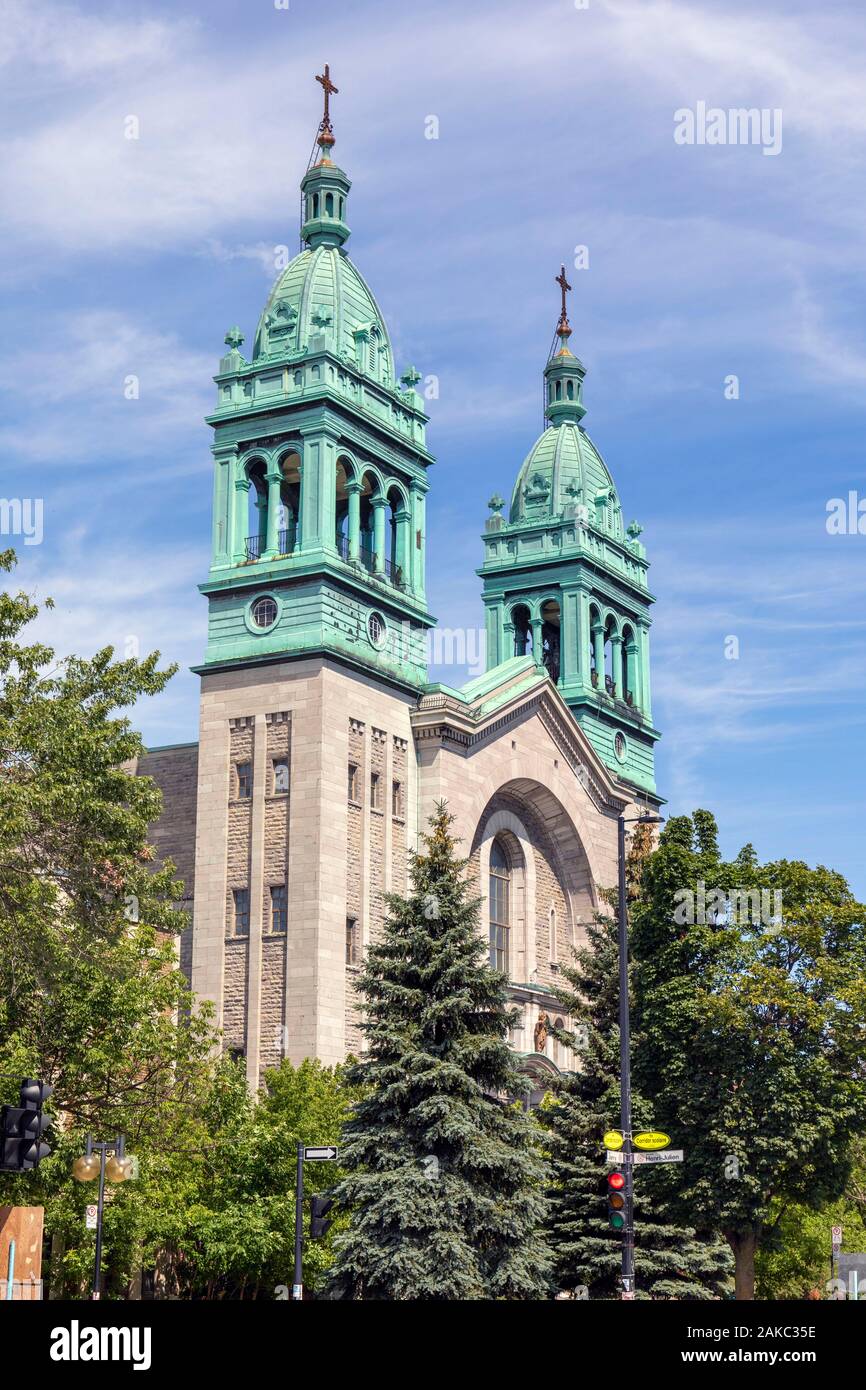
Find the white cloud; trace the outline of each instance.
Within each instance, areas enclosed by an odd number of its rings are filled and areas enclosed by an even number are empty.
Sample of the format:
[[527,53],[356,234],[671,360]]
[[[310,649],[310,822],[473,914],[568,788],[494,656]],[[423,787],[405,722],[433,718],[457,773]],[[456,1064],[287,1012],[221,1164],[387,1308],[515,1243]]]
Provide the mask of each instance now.
[[[131,457],[154,452],[159,441],[197,428],[201,433],[202,455],[208,447],[200,419],[216,402],[211,380],[218,360],[186,349],[175,334],[155,331],[116,311],[89,310],[55,318],[49,347],[40,336],[0,362],[0,389],[16,398],[16,421],[0,425],[0,446],[4,451],[7,472],[20,464],[37,461],[54,467],[85,458],[91,468],[116,462],[118,452]],[[127,485],[135,486],[136,475],[129,475]],[[175,473],[179,463],[175,456],[170,463]],[[126,394],[138,389],[137,399]],[[127,379],[135,376],[137,387]]]

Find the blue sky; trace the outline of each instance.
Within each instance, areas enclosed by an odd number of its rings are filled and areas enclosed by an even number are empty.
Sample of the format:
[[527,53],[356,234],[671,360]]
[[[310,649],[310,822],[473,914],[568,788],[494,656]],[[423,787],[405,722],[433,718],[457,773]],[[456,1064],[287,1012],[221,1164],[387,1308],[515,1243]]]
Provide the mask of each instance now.
[[[0,272],[2,495],[44,499],[44,542],[21,548],[20,582],[58,604],[40,627],[60,651],[157,647],[182,669],[164,695],[135,714],[150,743],[195,739],[197,680],[187,670],[203,654],[206,608],[195,587],[208,568],[211,471],[206,413],[225,330],[237,321],[250,339],[273,276],[274,246],[297,246],[298,190],[320,113],[315,74],[326,60],[341,91],[333,104],[338,158],[351,177],[349,250],[379,298],[399,360],[440,378],[427,437],[434,454],[427,570],[431,608],[446,628],[479,624],[480,532],[492,491],[506,492],[540,428],[540,378],[558,309],[553,275],[586,245],[590,266],[571,272],[573,345],[588,367],[585,423],[612,470],[628,517],[642,522],[656,603],[652,659],[660,789],[674,814],[705,804],[719,816],[726,851],[751,838],[762,857],[790,856],[837,866],[866,897],[862,823],[866,769],[866,535],[828,535],[827,501],[866,491],[864,276],[866,26],[859,4],[673,3],[651,0],[428,3],[273,2],[68,5],[2,0],[0,180],[5,191]],[[782,110],[782,147],[675,144],[675,110],[708,107]],[[126,375],[140,378],[139,400],[124,398]],[[127,116],[139,118],[139,139],[123,138]],[[739,399],[725,399],[725,377],[739,378]],[[439,119],[439,139],[424,138],[428,116]],[[724,656],[729,636],[739,639],[739,659]]]

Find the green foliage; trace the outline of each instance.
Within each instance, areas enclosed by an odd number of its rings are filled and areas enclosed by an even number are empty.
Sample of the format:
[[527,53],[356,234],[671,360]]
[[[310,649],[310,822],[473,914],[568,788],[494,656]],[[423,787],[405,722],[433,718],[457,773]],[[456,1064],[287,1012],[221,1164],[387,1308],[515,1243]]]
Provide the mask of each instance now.
[[[293,1281],[297,1144],[336,1143],[351,1098],[343,1080],[343,1068],[328,1068],[311,1059],[295,1067],[287,1061],[266,1073],[266,1088],[253,1098],[248,1094],[243,1065],[223,1058],[201,1114],[201,1147],[182,1165],[183,1201],[173,1203],[168,1186],[177,1180],[174,1171],[163,1175],[161,1211],[165,1214],[149,1233],[149,1248],[168,1287],[187,1296],[286,1297]],[[304,1284],[314,1289],[330,1261],[332,1233],[323,1241],[304,1241]],[[341,1175],[334,1164],[305,1164],[305,1195],[320,1191]]]
[[[575,1049],[577,1070],[563,1077],[556,1090],[557,1103],[541,1112],[550,1129],[552,1187],[546,1231],[555,1260],[554,1275],[558,1290],[586,1289],[589,1299],[616,1298],[620,1290],[622,1238],[607,1225],[607,1173],[602,1137],[606,1130],[620,1128],[618,948],[616,922],[600,913],[588,927],[586,945],[574,953],[573,964],[562,964],[563,985],[557,994],[575,1023],[574,1031],[560,1036]],[[678,1214],[677,1204],[668,1196],[665,1173],[655,1168],[637,1169],[634,1186],[635,1226],[635,1280],[637,1298],[705,1299],[720,1296],[730,1283],[730,1254],[717,1240],[700,1238]],[[632,1097],[633,1129],[655,1127],[652,1107],[635,1092]]]
[[350,1228],[338,1239],[330,1287],[331,1296],[373,1299],[496,1299],[545,1297],[549,1259],[538,1231],[543,1215],[542,1176],[535,1125],[511,1100],[522,1088],[506,1038],[513,1020],[504,976],[489,969],[478,929],[478,899],[471,896],[449,827],[452,818],[439,806],[424,841],[425,852],[413,859],[411,897],[392,896],[382,939],[369,948],[358,984],[365,1003],[366,1056],[349,1073],[364,1092],[345,1128],[342,1155],[349,1173],[337,1189],[339,1202],[350,1210]]
[[[183,893],[170,865],[156,867],[146,833],[162,808],[154,783],[126,770],[144,747],[122,712],[142,696],[160,692],[173,672],[158,670],[158,656],[116,662],[109,648],[89,659],[56,660],[49,648],[21,639],[38,610],[24,594],[0,593],[0,1073],[4,1100],[15,1100],[18,1078],[33,1074],[54,1085],[52,1155],[33,1173],[0,1176],[0,1201],[44,1205],[52,1246],[50,1276],[54,1292],[78,1295],[92,1278],[94,1236],[84,1228],[84,1208],[95,1199],[95,1184],[76,1184],[70,1170],[88,1131],[107,1141],[122,1132],[137,1163],[137,1178],[108,1190],[104,1227],[106,1292],[122,1298],[142,1265],[154,1265],[162,1291],[178,1296],[241,1295],[250,1290],[269,1297],[292,1280],[296,1141],[323,1143],[336,1140],[349,1099],[340,1073],[310,1062],[269,1072],[266,1090],[254,1100],[248,1095],[243,1069],[215,1058],[210,1009],[195,1003],[177,967],[175,937],[188,921],[173,905]],[[328,1261],[330,1238],[305,1251],[305,1278],[314,1285]],[[307,1166],[308,1190],[334,1177],[333,1165]],[[14,557],[7,551],[0,566],[10,570]]]
[[762,1245],[756,1256],[756,1297],[763,1299],[802,1299],[818,1292],[825,1298],[830,1277],[830,1256],[832,1227],[839,1224],[843,1231],[842,1251],[866,1251],[866,1140],[860,1135],[852,1146],[853,1166],[843,1197],[816,1210],[800,1203],[783,1206],[778,1200],[772,1203],[770,1219],[764,1230]]
[[[840,1196],[850,1172],[852,1142],[862,1124],[866,1084],[861,1059],[866,1028],[865,911],[839,874],[791,860],[761,865],[749,845],[729,864],[720,859],[715,821],[707,811],[671,820],[644,868],[641,897],[633,909],[637,1022],[636,1077],[643,1093],[654,1098],[658,1125],[673,1129],[686,1152],[686,1162],[674,1180],[688,1188],[689,1207],[699,1228],[723,1232],[737,1260],[737,1297],[753,1297],[753,1259],[776,1203],[818,1207]],[[756,901],[746,902],[743,892],[782,893],[780,921],[750,920]],[[711,911],[700,912],[701,891]],[[690,892],[696,909],[688,912]]]
[[[158,1125],[163,1105],[181,1102],[206,1051],[208,1019],[200,1012],[183,1031],[174,1027],[173,1011],[189,1007],[189,993],[176,965],[172,936],[186,925],[186,916],[172,905],[182,891],[169,865],[155,869],[146,831],[161,809],[160,795],[149,779],[133,777],[122,765],[142,751],[142,741],[119,712],[143,695],[159,693],[173,672],[157,669],[158,655],[115,663],[109,648],[90,659],[55,660],[50,648],[21,641],[21,631],[37,614],[26,595],[0,594],[0,1076],[35,1074],[54,1085],[53,1103],[73,1124],[125,1129],[135,1141]],[[10,569],[13,555],[0,555],[0,568]]]

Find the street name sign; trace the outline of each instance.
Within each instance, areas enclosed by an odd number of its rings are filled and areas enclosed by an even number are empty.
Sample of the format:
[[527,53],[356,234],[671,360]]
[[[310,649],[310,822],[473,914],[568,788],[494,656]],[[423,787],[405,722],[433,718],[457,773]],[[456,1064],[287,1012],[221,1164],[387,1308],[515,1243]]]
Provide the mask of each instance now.
[[338,1150],[336,1146],[323,1146],[319,1147],[305,1147],[304,1152],[304,1159],[321,1161],[328,1160],[335,1160],[338,1155]]
[[684,1151],[671,1149],[652,1152],[635,1153],[632,1157],[634,1164],[683,1162],[684,1156]]
[[633,1143],[638,1150],[664,1150],[670,1143],[670,1136],[662,1132],[656,1131],[647,1131],[634,1134]]
[[619,1165],[631,1162],[634,1156],[631,1154],[613,1150],[607,1150],[605,1161],[609,1164]]

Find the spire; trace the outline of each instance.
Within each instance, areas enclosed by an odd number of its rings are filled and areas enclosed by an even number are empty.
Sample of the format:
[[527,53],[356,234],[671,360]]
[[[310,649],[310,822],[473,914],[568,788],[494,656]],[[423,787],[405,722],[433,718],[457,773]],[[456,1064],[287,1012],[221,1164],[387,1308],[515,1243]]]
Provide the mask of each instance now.
[[[582,387],[585,371],[583,364],[569,349],[568,343],[572,330],[568,317],[566,295],[572,288],[566,277],[564,264],[562,264],[559,275],[553,278],[561,290],[560,316],[555,330],[554,341],[544,373],[545,383],[545,419],[556,427],[566,421],[578,423],[586,412],[582,401]],[[557,339],[559,343],[558,351],[556,347]]]
[[345,221],[345,207],[351,183],[347,176],[330,158],[335,141],[330,112],[330,97],[340,91],[331,80],[329,65],[325,64],[323,74],[317,74],[315,79],[323,88],[324,108],[316,139],[319,150],[319,160],[311,164],[301,183],[303,202],[303,221],[301,237],[311,249],[321,246],[340,246],[349,238],[350,230]]

